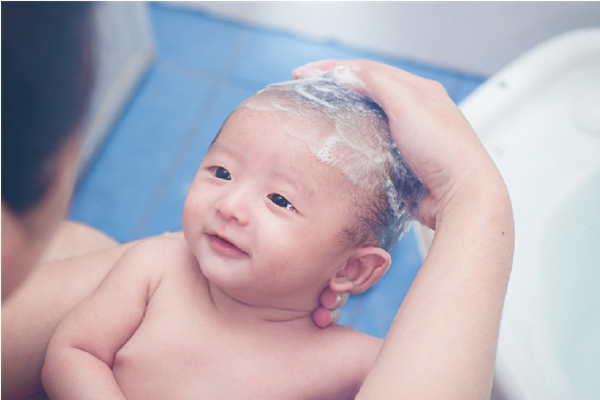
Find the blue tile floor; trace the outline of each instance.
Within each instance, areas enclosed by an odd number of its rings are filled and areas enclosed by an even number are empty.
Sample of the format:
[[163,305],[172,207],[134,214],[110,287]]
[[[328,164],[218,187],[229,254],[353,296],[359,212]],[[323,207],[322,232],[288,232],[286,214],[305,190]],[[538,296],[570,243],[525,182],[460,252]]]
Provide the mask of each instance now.
[[[165,232],[181,230],[182,207],[188,187],[210,143],[226,117],[244,99],[267,84],[290,79],[292,69],[311,61],[329,58],[368,58],[384,62],[441,82],[455,101],[459,102],[485,79],[410,61],[357,50],[330,42],[321,42],[223,20],[195,11],[184,10],[150,2],[149,9],[157,51],[156,58],[141,84],[89,169],[77,186],[70,212],[70,218],[93,226],[124,242]],[[392,250],[393,266],[383,279],[366,293],[353,296],[342,310],[341,322],[364,332],[381,338],[385,336],[398,309],[422,262],[413,232],[409,231]]]

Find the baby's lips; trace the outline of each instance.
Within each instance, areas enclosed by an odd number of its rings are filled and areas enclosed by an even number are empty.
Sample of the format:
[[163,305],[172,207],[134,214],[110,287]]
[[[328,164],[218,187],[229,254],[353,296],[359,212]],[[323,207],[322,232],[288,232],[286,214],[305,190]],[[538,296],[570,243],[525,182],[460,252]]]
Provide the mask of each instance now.
[[216,233],[209,233],[208,236],[211,237],[218,239],[218,240],[236,250],[249,256],[248,252],[247,252],[238,246],[237,242],[233,241],[228,237],[215,232]]

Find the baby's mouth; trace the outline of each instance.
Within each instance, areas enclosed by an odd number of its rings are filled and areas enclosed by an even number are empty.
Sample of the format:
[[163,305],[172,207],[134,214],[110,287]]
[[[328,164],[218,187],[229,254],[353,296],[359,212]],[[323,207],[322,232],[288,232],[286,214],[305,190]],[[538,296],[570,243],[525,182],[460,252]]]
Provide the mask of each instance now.
[[221,236],[217,234],[208,234],[209,242],[212,248],[217,251],[223,254],[228,256],[233,257],[247,256],[248,254],[240,249],[233,243],[226,238]]

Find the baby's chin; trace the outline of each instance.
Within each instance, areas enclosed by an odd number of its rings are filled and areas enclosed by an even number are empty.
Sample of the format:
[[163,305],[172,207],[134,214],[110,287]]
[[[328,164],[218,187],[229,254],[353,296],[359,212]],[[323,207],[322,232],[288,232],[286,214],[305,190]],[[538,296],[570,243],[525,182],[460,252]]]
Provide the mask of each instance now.
[[247,283],[219,280],[212,280],[207,277],[211,285],[218,289],[233,300],[239,303],[250,307],[277,310],[282,311],[310,313],[316,309],[319,305],[319,301],[320,291],[309,291],[294,290],[289,287],[270,287],[256,283]]

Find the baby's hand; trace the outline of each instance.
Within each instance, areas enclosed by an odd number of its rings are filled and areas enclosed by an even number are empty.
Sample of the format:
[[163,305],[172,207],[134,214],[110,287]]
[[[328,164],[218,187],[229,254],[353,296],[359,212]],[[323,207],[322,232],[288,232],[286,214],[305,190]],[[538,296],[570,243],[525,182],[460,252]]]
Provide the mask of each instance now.
[[323,328],[335,323],[340,319],[340,313],[339,308],[345,304],[348,298],[348,293],[337,293],[328,287],[321,293],[320,300],[321,305],[312,314],[313,321],[318,327]]
[[456,194],[466,188],[489,188],[503,187],[503,183],[498,171],[463,114],[453,102],[441,84],[384,64],[366,60],[352,61],[335,60],[312,63],[297,69],[293,73],[294,78],[300,78],[332,70],[336,81],[362,94],[368,95],[384,109],[389,119],[391,133],[407,163],[428,190],[417,211],[418,219],[434,230],[439,218],[447,210],[453,209],[451,203]]

